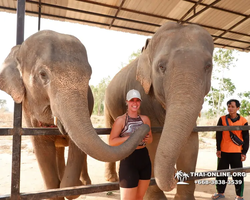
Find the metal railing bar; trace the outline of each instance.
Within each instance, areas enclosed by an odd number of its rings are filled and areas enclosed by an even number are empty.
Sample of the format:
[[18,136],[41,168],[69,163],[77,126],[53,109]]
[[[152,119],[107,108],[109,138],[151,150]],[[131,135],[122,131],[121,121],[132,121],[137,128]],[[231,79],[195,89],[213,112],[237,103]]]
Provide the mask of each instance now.
[[[22,193],[20,195],[22,200],[23,199],[35,199],[40,198],[57,197],[60,195],[61,197],[61,195],[66,193],[68,195],[79,195],[102,192],[115,190],[119,190],[119,186],[118,182],[114,182],[112,183],[106,183],[91,185],[87,186],[69,187],[70,188],[57,189],[42,191],[38,192]],[[0,198],[0,200],[10,200],[10,195],[1,195]],[[155,185],[156,183],[154,178],[151,178],[150,185]],[[72,193],[70,192],[73,191]]]
[[[224,131],[231,130],[229,131],[238,130],[250,130],[250,126],[198,126],[193,129],[193,132],[203,132],[220,131]],[[56,128],[22,128],[22,136],[35,135],[61,135],[60,131]],[[110,134],[111,129],[109,128],[95,128],[95,132],[96,131],[98,135],[105,135]],[[0,128],[0,136],[14,135],[13,134],[11,130],[14,128]],[[151,127],[152,133],[157,133],[162,132],[163,127]]]

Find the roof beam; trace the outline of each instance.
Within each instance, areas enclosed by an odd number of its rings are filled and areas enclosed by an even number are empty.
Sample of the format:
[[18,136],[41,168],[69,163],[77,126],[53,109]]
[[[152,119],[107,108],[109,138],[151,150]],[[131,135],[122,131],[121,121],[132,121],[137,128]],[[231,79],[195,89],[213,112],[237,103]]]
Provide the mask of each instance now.
[[217,39],[221,39],[228,40],[232,41],[237,42],[248,44],[250,45],[250,41],[244,41],[230,38],[220,36],[212,35],[211,36],[215,38],[214,41]]
[[[221,11],[228,12],[228,13],[237,15],[245,17],[248,16],[242,13],[237,12],[230,10],[222,8],[215,6],[211,6],[212,9],[215,9]],[[182,0],[184,1],[196,4],[197,2],[193,0]],[[202,3],[199,3],[199,5],[205,6],[205,7],[209,5],[204,3],[200,2]]]
[[[122,7],[121,10],[129,12],[143,15],[151,17],[159,18],[178,22],[178,19],[176,19],[164,16],[152,14],[144,12],[139,11],[126,8]],[[109,8],[117,9],[120,7],[116,6],[115,6],[107,4],[96,2],[95,2],[88,0],[75,0],[78,1],[91,4]]]
[[[86,20],[82,20],[74,18],[64,17],[65,16],[52,15],[44,13],[41,13],[41,15],[52,18],[57,18],[63,20],[67,20],[74,21],[80,23],[86,23],[98,25],[104,26],[108,28],[110,25],[111,24],[100,23]],[[143,34],[148,34],[153,35],[155,32],[138,29],[131,28],[127,27],[112,25],[113,28],[119,28],[127,30],[135,31],[140,32]],[[242,43],[246,43],[249,44],[249,42],[241,40],[237,40],[224,37],[220,36],[212,35],[215,39],[219,38],[222,39],[229,40]],[[213,27],[199,24],[199,25],[204,27],[205,28],[213,29],[221,31],[226,31],[226,30]],[[238,33],[238,32],[229,31],[229,32],[245,36],[250,37],[250,35]],[[39,14],[37,12],[27,11],[26,12],[27,14],[31,14],[35,15]],[[17,10],[9,8],[1,7],[0,5],[0,8],[7,9],[12,11],[16,11]],[[156,24],[149,24],[149,23],[146,25],[153,25],[157,27],[160,27],[160,25]],[[129,21],[126,19],[120,18],[116,18],[121,20],[125,20]],[[192,24],[194,23],[188,22],[185,23]],[[114,16],[110,16],[108,17],[114,18]],[[139,21],[139,23],[141,23],[146,24],[144,23]],[[136,21],[132,21],[136,23],[138,22]],[[28,2],[30,1],[28,0],[27,0]],[[81,11],[82,10],[78,11],[81,12]],[[240,47],[239,49],[241,49]]]
[[[218,0],[216,1],[209,5],[207,4],[200,3],[200,5],[207,7],[205,8],[211,7],[209,8],[217,9],[221,11],[232,13],[238,15],[243,16],[244,18],[235,24],[233,25],[228,29],[223,31],[224,32],[219,35],[219,36],[214,39],[214,43],[218,38],[220,38],[224,35],[229,32],[233,29],[241,24],[245,21],[249,19],[250,17],[250,15],[245,15],[241,13],[235,12],[228,10],[224,9],[214,6],[216,2],[217,3],[221,0]],[[188,2],[195,3],[194,7],[195,6],[197,5],[197,2],[190,0],[184,0]]]
[[219,35],[220,36],[222,36],[229,32],[233,29],[241,24],[245,21],[249,19],[250,15],[241,20],[237,23],[232,26],[228,29],[224,31],[224,32]]
[[115,15],[115,19],[114,17],[109,27],[110,30],[115,20],[118,15],[118,14],[120,11],[122,7],[126,0],[123,0],[120,5],[118,9],[117,10],[116,14]]
[[239,47],[230,45],[220,44],[222,43],[215,43],[217,42],[213,43],[218,46],[221,46],[221,48],[229,47],[233,49],[236,49],[244,51],[250,51],[250,47],[244,48]]
[[195,10],[197,6],[198,5],[203,1],[201,0],[200,0],[194,4],[181,18],[178,22],[179,23],[183,22],[183,20],[184,20],[187,15],[188,17],[188,14],[192,12],[193,10],[195,14],[196,12],[196,10]]
[[[160,15],[156,15],[148,13],[135,10],[129,9],[123,7],[125,4],[125,0],[121,1],[120,5],[116,6],[93,1],[89,0],[75,0],[80,2],[92,4],[104,7],[112,8],[112,9],[116,10],[116,14],[112,15],[96,13],[85,10],[83,10],[67,7],[46,3],[41,3],[41,6],[55,8],[67,11],[83,13],[89,15],[98,16],[100,17],[113,19],[111,23],[104,23],[96,22],[88,20],[82,20],[74,18],[65,17],[65,16],[52,15],[41,12],[40,14],[47,18],[51,18],[70,21],[80,23],[84,23],[103,26],[105,28],[109,29],[114,28],[127,30],[139,32],[145,35],[150,34],[148,35],[153,35],[155,31],[162,24],[150,23],[146,22],[127,18],[118,17],[120,10],[132,13],[140,14],[146,16],[153,17],[170,21],[181,22],[179,23],[195,24],[187,20],[190,20],[203,12],[209,8],[220,9],[214,5],[222,0],[216,0],[210,5],[202,3],[202,0],[197,1],[191,0],[183,0],[189,2],[194,3],[194,4],[181,19],[176,19]],[[195,23],[205,28],[223,32],[223,34],[217,35],[212,35],[214,41],[218,39],[233,41],[246,44],[249,46],[248,38],[250,38],[250,34],[240,33],[241,32],[232,31],[235,26],[239,25],[242,21],[233,26],[228,30],[211,26]],[[130,28],[131,27],[117,26],[113,24],[115,20],[127,21],[127,22],[143,24],[154,30],[152,31]],[[245,36],[247,38],[243,40],[241,39],[235,39],[231,38],[223,37],[226,33],[236,34],[241,37]],[[39,0],[26,0],[26,3],[34,4],[39,6]],[[198,5],[206,6],[200,11],[196,13],[195,10]],[[40,12],[31,11],[26,11],[27,14],[36,15]],[[0,8],[11,11],[16,11],[16,9],[3,7],[0,6]],[[195,15],[193,15],[185,21],[183,21],[193,10]],[[245,17],[244,22],[250,16],[246,15],[242,15],[242,14],[238,16],[242,16]],[[246,51],[250,47],[245,47]],[[233,14],[239,14],[238,12]],[[242,50],[242,47],[238,48]]]
[[[160,27],[160,25],[159,24],[155,24],[141,21],[125,18],[123,18],[115,16],[102,14],[91,12],[89,11],[76,9],[62,6],[55,5],[47,3],[43,3],[40,5],[45,6],[46,6],[54,8],[63,9],[69,11],[82,13],[91,15],[95,15],[96,16],[110,18],[120,20],[136,23],[138,23],[142,24],[156,27]],[[32,0],[26,0],[27,3],[35,4],[39,5],[37,4],[39,3]],[[77,22],[77,20],[75,17],[74,20],[75,18]],[[117,7],[118,9],[120,8],[118,7]],[[58,17],[57,15],[56,17]]]
[[[114,18],[114,16],[100,14],[87,11],[59,6],[57,6],[49,4],[42,3],[42,6],[55,7],[61,9],[69,10],[70,11],[83,13],[87,14],[94,15],[102,17]],[[41,13],[42,15],[57,18],[64,19],[68,19],[73,21],[84,22],[95,24],[103,25],[106,26],[106,24],[88,21],[86,20],[81,20],[74,18],[67,18],[63,16],[54,15],[44,14],[46,13]],[[118,17],[115,19],[122,20],[137,23],[139,23],[150,26],[158,27],[162,26],[159,24],[155,24],[139,21],[124,18],[120,18]],[[141,12],[139,12],[140,14],[154,16],[152,17],[157,17],[168,20],[178,22],[178,19],[170,18],[162,16],[156,15],[151,15],[147,13]],[[209,26],[202,24],[196,24],[205,28],[212,29],[220,31],[226,31],[225,29]],[[229,32],[235,34],[237,34],[243,36],[250,37],[250,34],[246,34],[230,30]],[[15,10],[17,9],[0,6],[0,9],[3,9],[13,11],[17,11]],[[39,3],[31,0],[26,0],[26,3],[31,3],[39,5],[37,4]],[[153,34],[155,33],[151,31],[137,30],[140,32],[141,32]],[[34,14],[38,14],[37,12],[27,11],[25,12],[27,13]],[[184,23],[191,24],[195,24],[191,22],[186,22]],[[85,0],[77,0],[80,1],[87,1]],[[110,6],[112,7],[119,8],[115,6],[114,6]],[[127,8],[126,11],[130,12]],[[122,8],[120,9],[124,10],[124,8]]]
[[[183,22],[185,22],[189,21],[194,18],[200,14],[204,12],[216,4],[222,0],[215,0],[214,2],[206,6],[204,7],[206,8],[204,8],[190,17]],[[196,5],[195,6],[196,8]]]
[[[180,23],[182,22],[182,18],[180,19],[176,19],[163,16],[159,15],[156,15],[148,13],[138,11],[125,8],[121,8],[121,10],[123,10],[129,12],[135,13],[152,17],[160,18],[163,19],[173,21]],[[116,9],[120,9],[118,8],[120,7],[107,4],[96,2],[94,2],[90,0],[76,0],[82,2],[92,4],[101,6]],[[197,4],[197,5],[195,6],[200,5],[206,6],[206,11],[209,8],[215,8],[217,7],[213,6],[222,0],[217,0],[215,1],[211,4],[210,5],[202,3],[201,0],[197,3],[196,1],[190,0],[183,0],[185,1]],[[222,31],[226,31],[225,29],[209,26],[201,24],[197,24],[199,25],[206,28],[211,29]],[[227,31],[234,34],[242,35],[243,36],[250,37],[250,35],[248,34],[241,33],[234,31],[229,30],[231,31]],[[190,22],[187,22],[191,19],[190,18],[183,23],[194,24]],[[201,13],[199,11],[195,16],[191,16],[194,17]],[[202,10],[203,13],[205,10]],[[194,5],[193,8],[195,7]],[[191,8],[190,10],[192,10]],[[236,14],[235,12],[234,14]],[[185,14],[184,16],[186,16]]]
[[[108,28],[109,26],[110,25],[106,23],[94,22],[92,21],[79,19],[66,17],[65,16],[53,15],[45,13],[42,13],[43,16],[46,16],[52,18],[58,19],[65,20],[65,19],[70,21],[82,23],[86,23],[98,25],[104,26]],[[145,34],[149,34],[151,35],[155,33],[151,31],[149,31],[138,29],[132,28],[121,26],[113,25],[112,27],[121,29],[130,30],[138,32],[141,32]],[[27,11],[26,12],[26,13],[35,14],[37,14],[37,12]]]

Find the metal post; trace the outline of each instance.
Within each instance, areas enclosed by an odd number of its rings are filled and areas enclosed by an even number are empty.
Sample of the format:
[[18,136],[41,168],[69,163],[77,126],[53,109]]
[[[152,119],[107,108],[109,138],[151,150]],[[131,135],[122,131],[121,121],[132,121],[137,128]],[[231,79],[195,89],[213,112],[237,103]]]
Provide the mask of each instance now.
[[[22,123],[22,104],[16,104],[15,102],[14,109],[14,122],[13,124],[14,128],[10,131],[13,131],[13,135],[12,154],[12,167],[11,188],[11,199],[15,199],[16,200],[21,199],[20,196],[20,170],[21,150],[21,143]],[[25,0],[18,0],[17,3],[17,20],[16,43],[17,45],[21,44],[24,40],[24,28],[25,8]]]
[[41,6],[41,0],[39,0],[39,7],[38,20],[38,31],[40,31],[41,17],[41,8],[42,4]]

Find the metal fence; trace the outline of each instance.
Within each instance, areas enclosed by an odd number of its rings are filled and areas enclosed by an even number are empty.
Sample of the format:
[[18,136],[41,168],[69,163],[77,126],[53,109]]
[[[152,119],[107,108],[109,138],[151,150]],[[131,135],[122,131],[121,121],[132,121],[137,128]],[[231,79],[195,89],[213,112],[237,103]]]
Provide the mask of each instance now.
[[[20,193],[20,178],[21,144],[21,140],[22,136],[35,135],[59,135],[61,134],[57,128],[22,128],[22,109],[21,104],[15,104],[14,117],[13,128],[0,128],[0,136],[12,136],[13,141],[12,146],[12,160],[11,183],[11,194],[8,194],[0,196],[0,200],[17,199],[39,199],[77,195],[87,194],[101,192],[105,191],[118,190],[119,186],[117,182],[111,183],[107,183],[97,184],[86,186],[48,190],[41,192]],[[229,127],[221,126],[200,126],[193,129],[194,132],[220,131],[229,130],[249,130],[250,126],[233,126]],[[213,171],[214,172],[243,172],[250,173],[250,167],[246,167],[244,168],[232,169],[227,170]],[[110,133],[110,128],[98,128],[94,130],[96,130],[97,134],[102,135],[106,135]],[[158,133],[162,131],[162,127],[152,127],[152,133]],[[205,176],[201,177],[192,177],[187,180],[190,180],[208,178],[208,177]],[[156,184],[153,178],[150,183],[152,185]]]
[[[40,199],[66,196],[86,194],[114,190],[118,190],[119,186],[117,182],[113,183],[97,184],[93,185],[59,189],[47,190],[42,192],[20,193],[20,171],[21,149],[21,142],[22,136],[33,135],[59,135],[60,133],[57,129],[53,128],[22,128],[22,104],[15,104],[14,111],[14,117],[13,128],[0,128],[0,136],[5,136],[7,135],[12,136],[12,160],[11,183],[11,194],[8,194],[0,196],[0,200],[6,200],[11,199],[15,200],[24,199]],[[16,43],[17,45],[22,43],[24,39],[24,27],[25,5],[25,0],[17,0],[17,32]],[[235,130],[250,130],[249,126],[220,127],[214,126],[205,126],[203,127],[198,127],[194,128],[194,132],[214,131]],[[98,134],[110,134],[110,129],[96,129]],[[233,171],[239,171],[250,172],[250,167],[245,167],[247,168],[235,169]],[[161,132],[162,128],[153,127],[152,130],[153,133],[157,132]],[[190,180],[205,178],[207,177],[194,177]],[[155,184],[155,180],[151,179],[150,185]],[[226,171],[231,171],[233,170],[223,170]]]

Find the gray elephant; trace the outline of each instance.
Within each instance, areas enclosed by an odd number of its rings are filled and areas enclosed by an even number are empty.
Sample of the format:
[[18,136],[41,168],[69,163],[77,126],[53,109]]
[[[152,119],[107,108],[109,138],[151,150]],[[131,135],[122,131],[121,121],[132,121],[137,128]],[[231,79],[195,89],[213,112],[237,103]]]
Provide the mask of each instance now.
[[[117,147],[111,147],[101,140],[96,133],[89,118],[93,108],[93,97],[89,86],[89,82],[91,75],[91,68],[88,62],[86,48],[76,37],[47,30],[38,32],[28,38],[20,45],[13,47],[0,69],[0,89],[10,94],[16,103],[22,102],[25,120],[28,127],[35,127],[52,126],[56,116],[59,129],[63,135],[57,136],[32,136],[32,141],[36,157],[47,189],[76,186],[84,184],[91,184],[90,179],[87,173],[86,154],[102,161],[114,162],[123,158],[132,152],[147,133],[150,128],[146,125],[139,130],[137,135],[125,144]],[[64,147],[69,144],[68,160],[65,167],[64,154]],[[70,199],[78,197],[76,196],[71,196]],[[63,198],[54,198],[57,199],[65,199]]]
[[[124,101],[126,92],[133,88],[139,90],[142,96],[141,110],[141,114],[149,116],[151,121],[152,127],[163,127],[162,134],[154,134],[154,142],[148,146],[150,154],[151,160],[154,166],[153,175],[156,180],[157,185],[149,187],[145,199],[156,200],[167,199],[162,191],[169,191],[176,187],[177,180],[175,178],[175,174],[177,170],[188,173],[196,170],[195,169],[198,151],[198,133],[192,133],[192,129],[196,126],[196,121],[203,104],[205,95],[209,92],[211,83],[212,63],[213,50],[214,48],[212,37],[206,30],[196,25],[181,25],[173,22],[169,22],[161,26],[153,36],[151,40],[148,40],[141,55],[131,63],[120,71],[112,80],[106,89],[105,108],[105,118],[107,127],[111,127],[116,117],[126,112],[126,106]],[[190,181],[188,185],[177,185],[177,192],[175,196],[175,200],[193,200],[195,187],[194,182]],[[105,171],[107,180],[115,180],[117,176],[114,163],[107,163]]]

